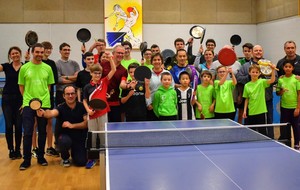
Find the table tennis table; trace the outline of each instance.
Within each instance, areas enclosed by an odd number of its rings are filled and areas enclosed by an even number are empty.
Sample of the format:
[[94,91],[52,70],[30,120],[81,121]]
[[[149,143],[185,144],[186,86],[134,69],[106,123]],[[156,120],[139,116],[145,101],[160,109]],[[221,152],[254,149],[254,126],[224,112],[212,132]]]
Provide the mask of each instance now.
[[[299,152],[274,140],[263,137],[268,140],[261,140],[246,142],[194,144],[190,145],[164,146],[134,147],[107,148],[100,153],[100,183],[101,189],[112,190],[209,190],[233,190],[237,189],[262,190],[286,190],[300,189],[300,156]],[[233,127],[242,128],[259,137],[264,136],[229,119],[222,119],[220,120],[171,121],[149,122],[135,122],[107,123],[105,131],[130,130],[134,130],[138,129],[147,130],[156,130],[162,128],[176,128],[227,127]],[[106,136],[108,143],[110,138]]]

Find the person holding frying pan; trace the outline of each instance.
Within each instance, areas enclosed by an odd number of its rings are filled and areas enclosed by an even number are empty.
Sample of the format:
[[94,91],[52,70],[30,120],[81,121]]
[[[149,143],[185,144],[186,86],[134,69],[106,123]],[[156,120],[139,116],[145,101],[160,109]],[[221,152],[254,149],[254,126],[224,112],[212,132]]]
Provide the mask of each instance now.
[[[264,51],[263,50],[262,46],[258,45],[254,45],[253,50],[253,55],[249,62],[245,63],[240,69],[237,73],[236,76],[238,83],[244,84],[244,85],[250,81],[249,68],[250,66],[254,64],[258,65],[258,61],[263,58]],[[265,99],[267,107],[267,124],[272,124],[273,122],[273,86],[271,85],[265,89],[265,95],[266,93]],[[271,138],[274,138],[274,131],[272,127],[268,127],[267,130],[267,136]],[[269,79],[272,77],[269,75],[265,75],[261,73],[260,77],[265,79]],[[275,80],[272,84],[276,84],[278,79],[276,70],[275,72]],[[248,123],[247,119],[245,124],[249,124]]]
[[[38,43],[33,46],[31,51],[32,55],[32,60],[21,67],[19,74],[18,82],[20,91],[23,96],[23,110],[22,114],[24,134],[23,141],[23,148],[24,160],[21,164],[19,168],[21,170],[25,170],[31,166],[31,152],[33,129],[36,115],[36,111],[32,109],[29,105],[31,99],[35,98],[39,98],[42,103],[42,107],[46,109],[51,108],[50,95],[50,86],[55,83],[53,73],[51,67],[42,61],[44,53],[44,48],[42,44]],[[39,165],[46,166],[49,164],[44,157],[44,153],[46,138],[46,131],[47,119],[39,117],[37,117],[38,131],[39,131],[38,146],[39,147],[37,161]]]
[[[109,58],[110,64],[111,69],[107,76],[103,78],[101,78],[102,72],[102,68],[99,64],[95,64],[91,66],[90,71],[92,78],[89,84],[86,85],[83,90],[83,104],[88,114],[88,130],[91,131],[103,131],[104,129],[105,122],[107,122],[108,121],[107,114],[110,110],[110,107],[108,105],[107,98],[107,94],[108,84],[115,73],[116,71],[116,67],[111,55],[107,52],[106,53]],[[96,109],[92,107],[91,102],[94,99],[99,99],[103,102],[104,102],[106,106],[102,109]],[[93,167],[96,163],[96,161],[94,160],[89,160],[86,164],[86,168],[89,169]],[[91,139],[95,139],[97,138],[93,138]],[[103,142],[99,143],[103,144]]]
[[20,151],[21,142],[22,138],[22,119],[21,112],[22,100],[22,96],[19,90],[18,81],[18,76],[20,69],[23,64],[21,61],[21,57],[22,53],[20,48],[16,46],[12,46],[8,52],[8,56],[9,62],[0,64],[0,72],[4,72],[6,81],[3,89],[2,96],[2,107],[5,123],[5,134],[7,145],[9,152],[9,158],[13,160],[16,159],[21,159],[22,155]]

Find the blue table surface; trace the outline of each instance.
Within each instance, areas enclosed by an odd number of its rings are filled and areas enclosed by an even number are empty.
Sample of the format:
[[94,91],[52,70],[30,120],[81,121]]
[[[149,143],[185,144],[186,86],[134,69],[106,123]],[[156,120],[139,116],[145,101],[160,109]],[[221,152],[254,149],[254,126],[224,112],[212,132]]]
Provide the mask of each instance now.
[[[276,189],[280,190],[287,189],[291,190],[300,188],[300,153],[289,148],[273,140],[261,141],[237,143],[215,144],[180,146],[173,146],[133,148],[107,149],[106,165],[107,189],[118,190],[185,190],[203,190],[218,189],[225,190],[244,189],[255,190]],[[223,120],[216,123],[214,120],[215,125],[227,125],[227,121]],[[153,126],[148,123],[144,123],[143,128]],[[206,126],[211,121],[207,120],[205,124],[201,123]],[[197,122],[188,122],[193,126]],[[137,125],[133,123],[131,126]]]

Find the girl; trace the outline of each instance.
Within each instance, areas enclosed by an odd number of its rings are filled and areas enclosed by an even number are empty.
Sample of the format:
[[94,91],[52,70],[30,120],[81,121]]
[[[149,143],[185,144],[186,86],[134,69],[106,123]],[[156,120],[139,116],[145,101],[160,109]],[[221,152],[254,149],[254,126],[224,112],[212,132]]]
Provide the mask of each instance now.
[[[298,150],[299,150],[299,129],[298,122],[299,118],[300,100],[300,83],[296,78],[296,76],[292,73],[294,69],[294,64],[289,61],[287,61],[283,63],[283,69],[285,73],[278,81],[278,84],[276,90],[276,94],[280,96],[281,96],[280,111],[281,115],[280,120],[281,123],[289,122],[292,126],[294,137],[294,148]],[[280,137],[284,139],[288,139],[291,140],[291,132],[290,127],[280,127]]]

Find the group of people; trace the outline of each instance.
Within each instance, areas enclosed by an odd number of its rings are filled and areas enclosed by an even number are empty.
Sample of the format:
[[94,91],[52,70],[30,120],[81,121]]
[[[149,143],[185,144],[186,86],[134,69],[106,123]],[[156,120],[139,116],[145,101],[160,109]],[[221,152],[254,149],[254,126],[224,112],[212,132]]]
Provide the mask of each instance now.
[[[186,51],[184,39],[179,38],[174,41],[176,55],[165,62],[158,45],[154,44],[144,52],[143,58],[140,62],[131,57],[132,44],[126,40],[113,48],[111,53],[106,50],[106,40],[100,39],[91,46],[88,51],[82,45],[82,70],[77,62],[69,58],[71,49],[70,44],[62,43],[59,47],[61,58],[55,62],[49,59],[53,47],[50,42],[37,43],[31,49],[31,55],[27,52],[26,57],[32,56],[31,60],[23,64],[21,50],[17,47],[11,47],[8,52],[9,62],[0,65],[0,71],[5,71],[6,79],[2,97],[2,107],[5,120],[6,138],[10,159],[22,159],[21,146],[23,126],[23,161],[18,169],[25,170],[31,166],[32,148],[36,126],[38,133],[37,163],[46,167],[48,163],[44,156],[46,139],[51,139],[46,152],[59,152],[62,159],[61,163],[65,168],[72,164],[91,168],[96,164],[96,160],[88,159],[85,144],[88,131],[96,131],[103,130],[106,122],[173,120],[214,119],[228,118],[234,120],[238,109],[238,122],[246,124],[271,124],[273,115],[273,85],[277,83],[276,90],[277,95],[281,96],[281,122],[290,122],[292,126],[295,140],[294,147],[299,150],[299,133],[298,124],[300,104],[299,92],[300,88],[300,68],[299,64],[300,56],[296,54],[296,43],[288,40],[284,45],[286,56],[277,62],[278,74],[274,64],[270,63],[269,66],[272,71],[269,75],[263,75],[258,64],[259,60],[263,58],[263,49],[260,45],[244,44],[242,48],[245,57],[238,60],[230,67],[225,66],[220,63],[215,52],[216,42],[212,39],[206,40],[206,50],[201,46],[196,56],[192,54],[193,42],[190,38]],[[140,65],[147,66],[151,71],[151,78],[140,81],[135,79],[134,72]],[[90,101],[95,98],[103,100],[106,106],[100,110],[91,107]],[[291,134],[289,127],[282,127],[280,139],[287,140],[290,146]],[[258,127],[253,129],[274,139],[273,128]],[[41,102],[41,108],[37,110],[31,109],[30,104],[32,100],[38,98]],[[52,147],[52,117],[56,117],[54,141],[55,145],[54,151]],[[94,133],[92,145],[96,144],[96,137]],[[235,49],[227,44],[224,48]],[[96,48],[97,54],[92,53]],[[54,93],[54,84],[57,90]]]

